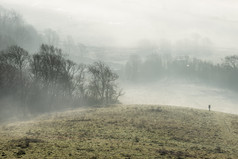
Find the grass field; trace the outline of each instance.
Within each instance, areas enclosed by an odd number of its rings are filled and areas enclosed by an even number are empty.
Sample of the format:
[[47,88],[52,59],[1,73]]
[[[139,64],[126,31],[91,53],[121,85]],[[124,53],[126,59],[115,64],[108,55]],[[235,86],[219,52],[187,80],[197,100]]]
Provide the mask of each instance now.
[[139,105],[120,105],[111,107],[97,108],[85,108],[68,111],[60,113],[54,113],[40,116],[30,121],[20,122],[16,122],[8,124],[2,124],[0,127],[0,158],[90,158],[94,159],[99,158],[215,158],[219,159],[224,158],[238,158],[238,116],[229,114],[188,108],[165,106]]

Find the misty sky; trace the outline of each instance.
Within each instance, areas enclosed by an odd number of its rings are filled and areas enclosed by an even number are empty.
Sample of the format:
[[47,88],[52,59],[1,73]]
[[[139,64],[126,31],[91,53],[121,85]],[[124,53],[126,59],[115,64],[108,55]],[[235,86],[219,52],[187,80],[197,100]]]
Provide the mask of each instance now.
[[149,0],[0,0],[0,5],[6,8],[11,8],[21,13],[26,21],[34,26],[40,31],[46,28],[51,28],[57,31],[62,35],[71,35],[79,42],[92,45],[115,46],[131,46],[135,45],[141,40],[147,39],[155,42],[161,39],[167,39],[173,41],[184,38],[196,36],[207,37],[218,47],[233,48],[237,48],[238,40],[238,0]]

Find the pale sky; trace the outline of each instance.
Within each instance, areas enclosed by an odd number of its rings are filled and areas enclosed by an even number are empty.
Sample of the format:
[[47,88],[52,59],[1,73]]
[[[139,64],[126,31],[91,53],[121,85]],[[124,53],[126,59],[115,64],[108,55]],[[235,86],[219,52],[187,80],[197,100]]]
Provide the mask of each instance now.
[[238,38],[238,0],[0,0],[0,5],[6,8],[11,8],[21,13],[26,21],[34,26],[40,31],[46,28],[51,28],[63,35],[70,35],[80,42],[93,45],[117,46],[126,46],[135,45],[139,40],[146,39],[153,41],[158,41],[161,39],[175,40],[192,36],[197,34],[203,37],[209,38],[217,47],[238,48]]

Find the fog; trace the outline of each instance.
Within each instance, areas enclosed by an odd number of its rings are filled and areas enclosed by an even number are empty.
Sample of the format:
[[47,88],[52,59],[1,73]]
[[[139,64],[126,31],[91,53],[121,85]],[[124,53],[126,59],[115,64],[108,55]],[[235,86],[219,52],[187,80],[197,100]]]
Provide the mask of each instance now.
[[42,113],[66,108],[68,104],[74,108],[84,105],[90,106],[120,103],[127,104],[145,104],[170,105],[206,109],[210,103],[212,110],[237,114],[238,78],[238,48],[237,44],[238,38],[238,2],[234,0],[202,0],[198,1],[192,0],[72,0],[65,1],[61,0],[0,0],[0,107],[3,119],[14,116],[20,112],[22,117],[32,113]]
[[106,46],[126,46],[128,47],[137,46],[139,41],[145,39],[157,42],[161,39],[167,39],[171,41],[193,37],[198,35],[210,39],[217,48],[233,48],[237,49],[238,31],[237,33],[238,21],[238,2],[234,0],[212,0],[208,1],[202,0],[198,1],[192,0],[151,0],[147,1],[139,0],[72,0],[65,1],[61,0],[53,0],[49,1],[43,0],[23,0],[19,1],[11,0],[1,0],[1,5],[8,8],[12,8],[23,15],[25,20],[41,31],[48,27],[55,30],[62,36],[71,35],[79,42],[89,45]]
[[157,104],[175,106],[189,107],[201,109],[208,110],[208,105],[211,105],[211,111],[218,111],[227,113],[238,114],[238,106],[237,108],[238,98],[237,100],[238,93],[236,92],[225,89],[221,89],[214,87],[208,86],[208,85],[192,83],[187,81],[164,80],[154,84],[134,85],[126,85],[122,88],[125,88],[125,95],[121,97],[121,102],[124,104],[146,104],[159,105]]

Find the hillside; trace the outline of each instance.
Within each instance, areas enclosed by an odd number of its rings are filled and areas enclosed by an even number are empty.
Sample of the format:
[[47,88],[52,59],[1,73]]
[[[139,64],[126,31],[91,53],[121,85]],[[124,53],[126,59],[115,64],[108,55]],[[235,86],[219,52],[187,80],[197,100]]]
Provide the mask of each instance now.
[[238,116],[234,115],[204,110],[167,106],[141,105],[119,105],[115,106],[102,108],[84,108],[58,113],[49,114],[38,117],[30,121],[18,122],[0,125],[0,158],[96,158],[220,158],[238,158]]

